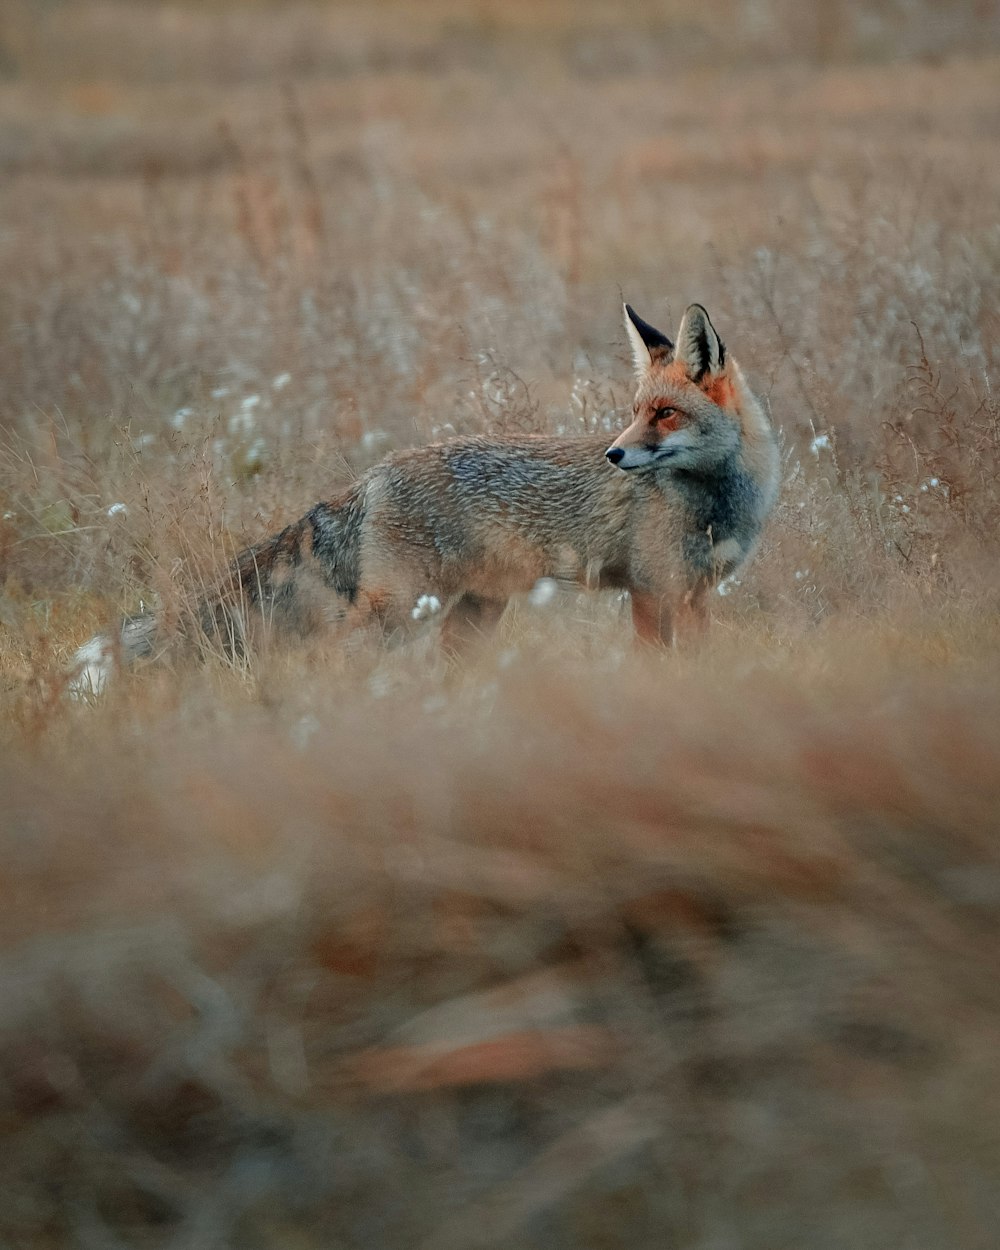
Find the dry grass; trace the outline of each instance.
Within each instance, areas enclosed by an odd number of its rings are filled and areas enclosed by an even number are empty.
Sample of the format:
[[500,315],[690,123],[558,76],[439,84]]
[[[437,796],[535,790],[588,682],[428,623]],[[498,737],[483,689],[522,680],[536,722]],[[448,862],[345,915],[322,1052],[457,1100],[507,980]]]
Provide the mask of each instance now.
[[[9,0],[0,26],[0,837],[6,886],[0,941],[0,1244],[21,1247],[545,1247],[711,1250],[990,1250],[1000,1221],[997,1031],[1000,552],[998,21],[992,5],[714,3],[548,4],[43,4]],[[494,647],[459,675],[446,673],[430,639],[387,655],[372,647],[263,653],[249,667],[176,655],[130,674],[92,708],[62,698],[60,667],[86,636],[143,602],[175,619],[232,550],[273,531],[391,447],[465,430],[610,428],[631,400],[618,292],[667,327],[690,298],[703,301],[782,427],[787,465],[782,501],[757,561],[717,604],[711,642],[697,655],[637,656],[618,600],[569,596],[545,608],[515,604]]]

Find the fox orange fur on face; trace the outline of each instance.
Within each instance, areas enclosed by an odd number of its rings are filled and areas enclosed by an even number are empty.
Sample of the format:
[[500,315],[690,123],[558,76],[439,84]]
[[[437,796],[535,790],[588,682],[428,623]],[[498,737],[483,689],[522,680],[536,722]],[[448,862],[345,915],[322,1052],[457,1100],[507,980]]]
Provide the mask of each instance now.
[[624,471],[647,470],[655,466],[690,472],[708,469],[736,451],[744,440],[769,440],[770,430],[765,417],[747,387],[739,367],[729,357],[703,306],[690,305],[682,320],[675,345],[625,305],[625,320],[639,383],[633,406],[634,421],[611,445],[606,454],[611,462]]
[[[626,306],[626,324],[637,374],[633,421],[608,448],[600,436],[457,439],[392,453],[336,498],[316,504],[303,518],[238,556],[215,594],[202,602],[195,626],[236,648],[262,625],[296,635],[377,627],[386,638],[406,635],[426,613],[418,605],[437,604],[447,647],[455,649],[463,637],[482,637],[496,624],[510,596],[528,591],[542,577],[595,589],[627,589],[637,634],[646,641],[669,645],[688,622],[704,622],[706,590],[748,560],[775,499],[778,469],[777,447],[766,417],[700,304],[689,306],[674,344]],[[127,656],[153,650],[157,621],[149,615],[124,623],[118,644],[95,638],[79,654],[90,670],[104,645]]]

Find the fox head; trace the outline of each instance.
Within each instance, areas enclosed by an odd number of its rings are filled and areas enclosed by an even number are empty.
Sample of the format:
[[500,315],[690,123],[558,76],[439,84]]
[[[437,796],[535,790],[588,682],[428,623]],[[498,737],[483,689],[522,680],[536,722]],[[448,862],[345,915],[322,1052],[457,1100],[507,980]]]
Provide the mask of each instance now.
[[731,455],[740,445],[747,392],[738,366],[730,358],[705,309],[697,303],[687,307],[674,342],[640,318],[628,304],[623,306],[638,382],[633,408],[634,420],[605,451],[608,460],[622,470],[633,471],[661,468],[707,472]]

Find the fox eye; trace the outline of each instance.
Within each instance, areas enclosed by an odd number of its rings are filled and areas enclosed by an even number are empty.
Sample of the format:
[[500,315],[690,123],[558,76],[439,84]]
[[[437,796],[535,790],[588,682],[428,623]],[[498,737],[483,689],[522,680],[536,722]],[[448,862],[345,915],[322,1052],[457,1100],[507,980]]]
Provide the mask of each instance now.
[[675,415],[677,410],[669,406],[655,408],[653,415],[655,421],[665,420]]

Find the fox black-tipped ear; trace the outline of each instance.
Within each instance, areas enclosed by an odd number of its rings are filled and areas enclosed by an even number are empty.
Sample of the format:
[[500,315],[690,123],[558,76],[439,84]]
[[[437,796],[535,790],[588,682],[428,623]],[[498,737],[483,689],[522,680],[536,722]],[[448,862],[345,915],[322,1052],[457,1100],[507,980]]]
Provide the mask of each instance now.
[[692,381],[699,383],[707,376],[719,373],[725,365],[726,350],[704,307],[698,304],[691,304],[682,319],[678,334],[675,360],[683,366]]
[[631,348],[636,372],[642,375],[654,359],[666,356],[673,350],[673,344],[664,334],[646,322],[626,303],[624,307],[624,318]]

